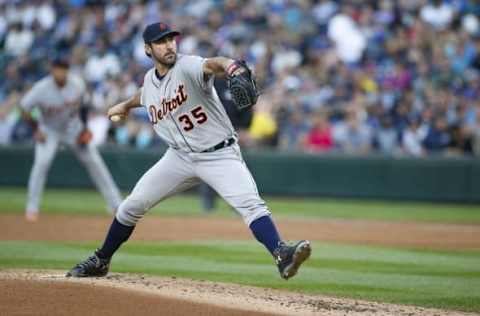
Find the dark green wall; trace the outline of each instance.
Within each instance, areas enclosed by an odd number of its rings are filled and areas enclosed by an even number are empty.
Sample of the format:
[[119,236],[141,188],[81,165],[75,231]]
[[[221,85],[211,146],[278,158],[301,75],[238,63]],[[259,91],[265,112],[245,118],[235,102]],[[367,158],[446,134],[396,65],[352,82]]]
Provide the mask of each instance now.
[[310,195],[342,197],[359,197],[370,198],[449,201],[480,202],[480,161],[476,159],[461,159],[431,158],[427,159],[370,157],[366,158],[340,157],[322,157],[307,155],[291,155],[285,154],[259,153],[247,156],[249,165],[263,191],[268,193]]
[[[374,157],[360,158],[339,156],[323,157],[311,155],[268,152],[246,152],[244,156],[261,192],[267,194],[344,197],[446,201],[480,202],[480,160],[471,158],[430,158],[426,159]],[[130,190],[141,175],[163,155],[164,149],[152,151],[113,150],[103,149],[102,154],[115,179],[123,189]],[[27,183],[33,157],[33,148],[0,148],[0,185],[23,186]],[[90,187],[91,183],[86,173],[70,151],[60,151],[55,160],[49,174],[48,185],[56,187]]]

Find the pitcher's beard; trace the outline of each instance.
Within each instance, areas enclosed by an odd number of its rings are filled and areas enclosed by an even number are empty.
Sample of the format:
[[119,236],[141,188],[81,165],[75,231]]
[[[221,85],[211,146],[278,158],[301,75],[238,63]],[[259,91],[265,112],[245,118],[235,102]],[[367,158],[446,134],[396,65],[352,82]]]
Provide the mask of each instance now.
[[176,61],[177,55],[172,53],[173,57],[163,57],[159,58],[156,56],[154,56],[156,61],[163,66],[167,68],[169,68],[173,67]]

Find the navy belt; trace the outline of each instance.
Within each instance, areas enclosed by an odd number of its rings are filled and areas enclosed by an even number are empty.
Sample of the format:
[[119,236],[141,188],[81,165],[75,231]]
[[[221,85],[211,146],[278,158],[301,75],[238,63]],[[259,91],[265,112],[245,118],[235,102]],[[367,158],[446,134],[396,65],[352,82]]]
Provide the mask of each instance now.
[[230,146],[235,143],[235,138],[231,137],[219,143],[214,146],[202,151],[202,153],[213,152],[226,147]]

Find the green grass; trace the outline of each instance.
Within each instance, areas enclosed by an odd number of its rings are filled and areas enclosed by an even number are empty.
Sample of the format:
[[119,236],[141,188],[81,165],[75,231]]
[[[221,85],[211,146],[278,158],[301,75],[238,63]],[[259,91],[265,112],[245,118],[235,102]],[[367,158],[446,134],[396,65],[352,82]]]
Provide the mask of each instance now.
[[[305,265],[298,276],[287,282],[280,279],[271,259],[260,245],[254,242],[186,242],[130,243],[125,245],[112,261],[112,272],[128,272],[155,275],[176,276],[244,284],[312,293],[317,293],[395,303],[469,311],[480,312],[480,251],[457,252],[396,249],[380,247],[343,245],[315,243],[312,258]],[[0,241],[0,268],[34,268],[67,270],[81,259],[86,258],[97,245],[88,243],[31,242],[23,241]]]
[[[430,203],[398,202],[355,200],[348,199],[292,198],[265,197],[265,199],[275,216],[321,218],[362,219],[402,221],[443,222],[472,223],[480,223],[480,205],[470,205]],[[44,195],[42,207],[42,213],[87,214],[106,215],[104,202],[100,194],[92,190],[71,190],[47,189]],[[189,216],[202,214],[201,204],[198,195],[178,195],[162,202],[150,212],[156,215],[167,216]],[[22,188],[0,188],[0,212],[23,212],[26,198],[26,190]],[[236,216],[230,207],[223,200],[218,199],[217,211],[214,216]]]

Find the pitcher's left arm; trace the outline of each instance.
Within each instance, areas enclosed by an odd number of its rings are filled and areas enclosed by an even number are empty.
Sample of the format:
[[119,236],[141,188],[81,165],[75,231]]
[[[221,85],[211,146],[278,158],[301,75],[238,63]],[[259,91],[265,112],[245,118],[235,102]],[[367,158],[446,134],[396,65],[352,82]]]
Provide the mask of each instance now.
[[241,110],[252,107],[256,102],[259,95],[256,82],[252,74],[252,72],[247,65],[245,61],[238,61],[223,57],[215,57],[213,58],[208,58],[203,65],[204,79],[207,80],[212,75],[220,77],[226,77],[230,91],[232,96],[232,100],[238,109]]

